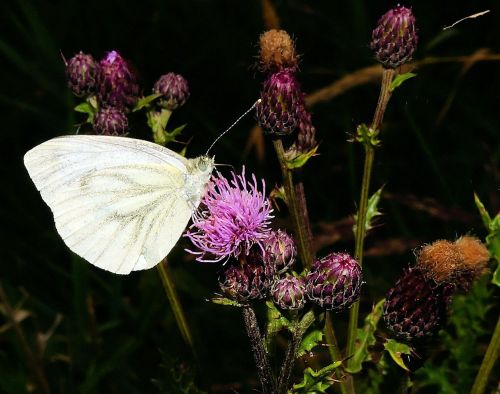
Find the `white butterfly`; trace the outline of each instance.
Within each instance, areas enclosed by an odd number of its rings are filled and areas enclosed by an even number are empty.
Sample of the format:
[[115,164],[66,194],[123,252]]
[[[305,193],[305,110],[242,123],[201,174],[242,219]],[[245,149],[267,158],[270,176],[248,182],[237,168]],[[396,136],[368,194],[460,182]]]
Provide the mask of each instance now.
[[26,153],[24,162],[29,174],[44,200],[52,210],[57,231],[70,249],[96,266],[115,273],[124,274],[153,267],[168,254],[182,234],[193,212],[198,206],[214,166],[213,158],[202,156],[192,159],[187,159],[168,149],[147,141],[121,137],[75,135],[56,138],[43,143]]

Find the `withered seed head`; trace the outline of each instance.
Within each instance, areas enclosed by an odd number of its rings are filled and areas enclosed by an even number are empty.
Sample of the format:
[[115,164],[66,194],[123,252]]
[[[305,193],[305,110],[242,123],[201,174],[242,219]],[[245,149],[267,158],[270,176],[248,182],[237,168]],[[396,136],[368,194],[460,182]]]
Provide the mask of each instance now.
[[298,59],[296,54],[294,42],[286,31],[272,29],[261,34],[260,39],[260,51],[259,56],[260,70],[273,72],[280,71],[284,69],[289,69],[296,70],[298,63]]
[[484,244],[477,238],[470,236],[461,236],[455,243],[458,248],[463,254],[463,268],[468,271],[476,277],[482,274],[485,270],[485,268],[490,256],[488,251]]
[[464,258],[462,251],[458,248],[456,244],[452,242],[444,240],[438,240],[431,244],[423,247],[419,252],[417,256],[417,266],[424,272],[426,276],[433,279],[438,283],[446,282],[456,277],[457,273],[462,270]]

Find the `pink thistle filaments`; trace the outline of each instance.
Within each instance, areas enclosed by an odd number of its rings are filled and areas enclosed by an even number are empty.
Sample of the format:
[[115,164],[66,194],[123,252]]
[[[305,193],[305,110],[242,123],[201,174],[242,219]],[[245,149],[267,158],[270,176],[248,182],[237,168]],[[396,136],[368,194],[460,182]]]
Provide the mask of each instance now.
[[265,197],[265,183],[262,179],[262,191],[259,191],[256,177],[252,174],[252,182],[246,180],[244,166],[241,175],[236,175],[233,171],[231,180],[226,179],[219,173],[212,177],[201,203],[202,208],[193,215],[193,222],[185,235],[189,238],[198,251],[186,250],[191,253],[198,256],[196,261],[205,262],[216,262],[243,254],[248,255],[252,246],[257,245],[263,250],[262,242],[267,238],[270,231],[269,227],[272,211],[269,200]]

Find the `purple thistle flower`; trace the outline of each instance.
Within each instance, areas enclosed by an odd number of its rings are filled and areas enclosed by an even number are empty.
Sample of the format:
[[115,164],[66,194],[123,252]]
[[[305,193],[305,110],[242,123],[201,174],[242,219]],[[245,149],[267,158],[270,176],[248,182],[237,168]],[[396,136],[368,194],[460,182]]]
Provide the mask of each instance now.
[[173,110],[185,104],[190,94],[187,80],[181,75],[170,72],[164,75],[162,75],[154,85],[153,90],[154,93],[163,94],[159,101],[160,106],[169,110]]
[[98,66],[92,55],[83,53],[81,51],[71,58],[66,64],[66,71],[68,86],[77,97],[83,97],[91,95],[95,92],[96,76]]
[[252,182],[247,181],[245,177],[245,168],[243,167],[241,175],[237,175],[232,171],[232,180],[229,181],[219,173],[213,176],[201,201],[202,209],[193,215],[193,222],[185,235],[189,238],[198,251],[186,250],[197,256],[197,261],[204,262],[217,262],[232,256],[237,257],[241,254],[248,255],[252,246],[257,245],[264,252],[263,242],[268,236],[272,210],[269,200],[265,196],[265,183],[262,179],[262,192],[258,190],[257,178],[252,174]]

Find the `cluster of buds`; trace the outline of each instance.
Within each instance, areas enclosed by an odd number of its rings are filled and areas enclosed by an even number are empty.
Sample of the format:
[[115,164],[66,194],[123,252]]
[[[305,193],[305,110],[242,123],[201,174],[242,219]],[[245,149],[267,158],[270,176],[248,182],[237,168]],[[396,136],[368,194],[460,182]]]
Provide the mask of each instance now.
[[[124,135],[128,130],[128,120],[127,115],[135,106],[139,98],[140,90],[136,74],[131,66],[121,55],[118,51],[113,50],[108,53],[97,63],[92,55],[81,52],[72,57],[66,64],[66,74],[69,88],[78,97],[83,97],[89,100],[94,98],[97,112],[94,117],[93,126],[96,134],[113,135]],[[172,110],[183,105],[189,97],[189,90],[187,82],[181,75],[169,73],[160,77],[154,85],[153,92],[160,95],[157,102],[160,107]]]
[[260,70],[268,74],[261,92],[261,99],[256,108],[257,120],[262,128],[267,134],[279,136],[289,135],[298,129],[297,138],[292,149],[298,153],[303,153],[311,150],[316,146],[315,129],[311,122],[311,116],[305,105],[304,96],[296,77],[298,66],[298,58],[293,41],[285,30],[269,30],[261,35],[260,40],[259,66]]
[[476,238],[469,236],[464,236],[454,242],[440,240],[421,248],[417,255],[417,262],[415,266],[406,270],[386,296],[384,307],[384,320],[389,329],[399,338],[410,341],[433,335],[443,324],[446,320],[447,311],[453,296],[458,290],[467,291],[475,279],[479,277],[484,271],[489,258],[489,254],[485,246]]

